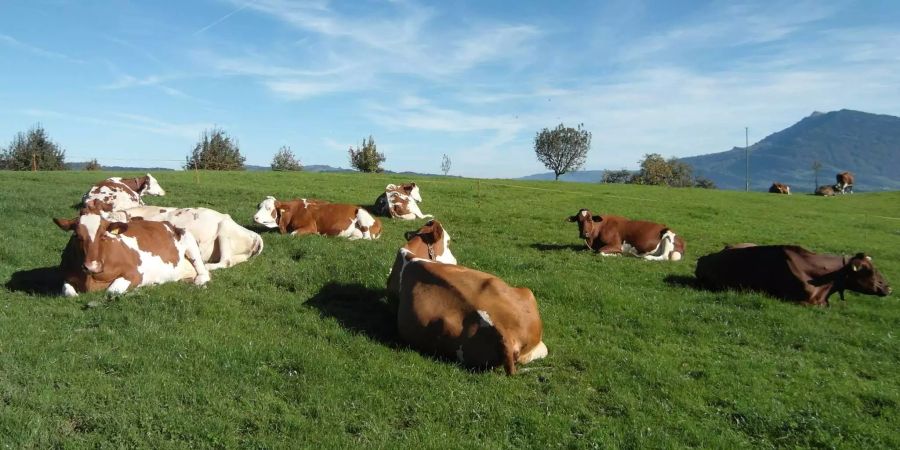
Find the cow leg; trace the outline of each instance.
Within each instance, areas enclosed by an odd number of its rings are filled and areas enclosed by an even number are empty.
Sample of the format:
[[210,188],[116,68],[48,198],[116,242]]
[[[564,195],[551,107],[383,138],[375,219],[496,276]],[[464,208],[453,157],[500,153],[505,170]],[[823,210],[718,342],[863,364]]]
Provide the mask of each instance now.
[[623,250],[621,245],[607,244],[596,251],[603,256],[617,256],[622,253]]
[[189,232],[185,232],[182,238],[183,245],[185,246],[185,258],[189,261],[196,271],[196,275],[193,280],[193,283],[198,286],[204,286],[210,279],[210,274],[203,261],[201,252],[194,236]]
[[125,293],[131,285],[131,281],[123,277],[119,277],[114,280],[107,289],[107,293],[110,295],[121,295]]
[[215,263],[209,263],[205,264],[206,269],[210,271],[230,267],[236,263],[233,260],[232,249],[230,239],[223,232],[221,223],[216,238],[216,244],[219,250],[219,260]]
[[77,297],[78,293],[72,285],[68,283],[64,283],[62,289],[62,295],[66,297]]

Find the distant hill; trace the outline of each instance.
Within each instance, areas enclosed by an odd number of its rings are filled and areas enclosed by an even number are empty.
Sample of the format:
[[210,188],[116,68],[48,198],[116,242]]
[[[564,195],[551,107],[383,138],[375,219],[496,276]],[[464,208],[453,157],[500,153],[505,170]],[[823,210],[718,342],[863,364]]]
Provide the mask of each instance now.
[[[586,170],[584,171],[578,171],[564,174],[560,176],[560,181],[576,182],[597,183],[601,181],[605,170]],[[517,178],[521,180],[554,180],[555,178],[554,173],[550,172],[535,174]]]
[[[752,190],[766,190],[775,180],[792,185],[793,192],[811,192],[814,184],[812,165],[817,159],[823,165],[819,173],[819,184],[834,184],[836,172],[852,171],[856,177],[855,191],[900,190],[900,117],[874,114],[844,109],[826,113],[815,112],[792,126],[769,136],[750,147],[750,173]],[[710,178],[722,189],[743,189],[745,185],[745,156],[743,148],[736,147],[724,152],[685,158],[681,160],[694,167],[695,174]]]
[[[175,169],[154,167],[137,167],[115,166],[109,166],[103,165],[101,170],[106,171],[126,171],[130,172],[141,171],[153,172],[166,171],[172,171]],[[68,170],[83,170],[88,163],[89,162],[71,162],[64,164]]]

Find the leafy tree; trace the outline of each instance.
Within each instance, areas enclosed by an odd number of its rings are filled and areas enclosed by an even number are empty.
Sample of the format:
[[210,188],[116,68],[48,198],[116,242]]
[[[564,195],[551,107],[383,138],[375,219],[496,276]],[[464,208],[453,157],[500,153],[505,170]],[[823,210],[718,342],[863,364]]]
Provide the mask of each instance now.
[[102,170],[102,166],[99,163],[96,158],[95,158],[90,161],[84,166],[84,170],[89,171],[97,171]]
[[185,169],[222,170],[244,170],[244,164],[245,158],[241,155],[238,142],[227,134],[223,129],[213,128],[202,133],[190,156],[186,157]]
[[694,185],[693,172],[692,166],[673,157],[668,160],[668,164],[670,168],[671,174],[667,184],[673,187],[690,187]]
[[361,172],[374,172],[381,173],[384,169],[380,166],[386,159],[384,154],[377,152],[377,148],[373,137],[370,135],[367,140],[365,138],[360,147],[354,150],[351,146],[348,152],[351,166]]
[[443,154],[441,169],[445,176],[448,174],[451,167],[451,161],[448,155],[447,154]]
[[272,171],[297,171],[304,170],[300,162],[291,150],[289,146],[282,146],[274,156],[271,165]]
[[545,128],[535,135],[535,151],[538,160],[554,173],[556,181],[564,173],[580,169],[584,164],[589,150],[592,136],[590,132],[583,129],[583,124],[579,124],[576,128],[566,127],[561,123],[558,127],[552,130]]
[[711,179],[703,177],[697,177],[694,181],[694,186],[698,188],[711,189],[715,189],[717,188],[715,184]]
[[57,144],[51,140],[41,125],[37,124],[26,132],[20,132],[15,136],[7,149],[0,154],[0,166],[4,169],[21,171],[26,170],[66,170],[65,163],[65,151]]
[[668,186],[673,176],[672,168],[669,164],[659,153],[644,154],[644,158],[640,163],[640,171],[632,177],[632,183],[636,184],[651,185],[661,185]]
[[631,171],[624,169],[619,170],[606,170],[603,175],[602,182],[605,183],[628,183],[633,175]]

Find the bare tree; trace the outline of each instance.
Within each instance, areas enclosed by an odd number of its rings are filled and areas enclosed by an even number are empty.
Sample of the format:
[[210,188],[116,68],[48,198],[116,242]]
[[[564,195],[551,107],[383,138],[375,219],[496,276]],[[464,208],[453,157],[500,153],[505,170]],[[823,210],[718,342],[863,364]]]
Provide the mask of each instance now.
[[583,124],[579,124],[577,128],[566,127],[562,124],[552,130],[545,128],[536,134],[535,141],[535,150],[538,160],[554,173],[556,181],[562,174],[572,171],[578,170],[584,165],[591,141],[591,133],[583,128]]
[[448,155],[447,154],[443,154],[441,169],[445,176],[448,174],[451,167],[451,161]]
[[813,191],[815,192],[818,188],[819,187],[818,178],[819,171],[822,167],[822,165],[820,161],[816,160],[814,160],[812,165],[812,169],[814,172],[814,187]]

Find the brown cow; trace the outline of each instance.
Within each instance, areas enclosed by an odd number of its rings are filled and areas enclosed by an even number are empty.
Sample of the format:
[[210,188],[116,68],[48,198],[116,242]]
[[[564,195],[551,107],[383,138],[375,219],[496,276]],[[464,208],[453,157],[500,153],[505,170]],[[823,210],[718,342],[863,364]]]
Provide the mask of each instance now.
[[684,256],[685,246],[684,240],[664,225],[645,221],[633,221],[621,216],[609,215],[592,215],[588,209],[581,209],[577,214],[568,218],[568,222],[577,222],[579,227],[579,234],[584,240],[587,247],[605,256],[616,255],[623,253],[649,260],[667,260],[678,261]]
[[820,196],[834,196],[835,194],[835,190],[833,186],[827,185],[822,185],[817,188],[815,192],[815,195]]
[[377,239],[381,232],[381,223],[378,219],[373,217],[363,208],[355,205],[343,204],[336,204],[314,200],[300,199],[281,202],[270,195],[260,203],[258,212],[254,216],[253,221],[269,228],[278,228],[282,234],[288,233],[301,235],[310,234],[345,237],[351,239]]
[[457,264],[457,260],[452,253],[449,247],[450,236],[439,221],[435,220],[430,220],[423,225],[419,230],[405,233],[405,237],[407,240],[406,248],[412,252],[416,257],[453,265]]
[[891,288],[874,266],[871,258],[860,252],[852,257],[814,253],[795,245],[779,245],[757,246],[750,244],[741,244],[700,258],[697,263],[695,274],[700,284],[710,289],[745,289],[761,291],[778,298],[813,305],[827,305],[829,297],[837,291],[844,300],[844,289],[867,294],[885,296],[891,294]]
[[76,297],[79,292],[104,290],[112,294],[119,294],[136,287],[186,279],[192,279],[195,285],[202,285],[209,281],[209,272],[204,266],[201,253],[196,240],[191,234],[166,222],[136,220],[125,222],[110,222],[92,211],[83,211],[82,215],[74,219],[53,219],[62,230],[74,232],[63,253],[60,268],[64,276],[63,295]]
[[429,218],[434,216],[422,213],[418,205],[422,200],[419,188],[415,182],[400,185],[388,184],[385,188],[385,192],[376,199],[374,207],[374,213],[383,216],[408,220],[413,220],[417,218]]
[[771,193],[781,194],[785,194],[789,195],[791,194],[790,190],[790,186],[779,182],[773,183],[768,192]]
[[455,358],[467,368],[485,368],[503,365],[508,375],[516,374],[516,363],[523,364],[545,357],[549,352],[542,340],[542,324],[533,292],[526,288],[513,288],[493,275],[464,267],[429,259],[428,250],[423,248],[422,242],[441,242],[439,235],[443,229],[439,222],[433,221],[412,235],[408,243],[398,251],[388,282],[388,293],[398,298],[398,330],[402,339],[420,351],[448,358]]
[[151,174],[147,173],[144,177],[130,178],[111,177],[91,187],[91,189],[83,195],[81,204],[85,206],[88,202],[96,200],[103,204],[106,211],[119,211],[144,205],[141,197],[145,195],[155,195],[162,196],[166,194],[157,181]]
[[834,189],[836,193],[844,194],[848,192],[848,190],[851,195],[853,193],[853,189],[854,177],[852,173],[847,171],[836,174],[836,179],[837,183],[835,184]]

